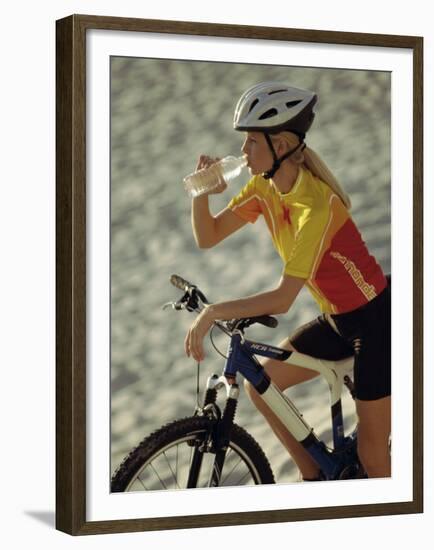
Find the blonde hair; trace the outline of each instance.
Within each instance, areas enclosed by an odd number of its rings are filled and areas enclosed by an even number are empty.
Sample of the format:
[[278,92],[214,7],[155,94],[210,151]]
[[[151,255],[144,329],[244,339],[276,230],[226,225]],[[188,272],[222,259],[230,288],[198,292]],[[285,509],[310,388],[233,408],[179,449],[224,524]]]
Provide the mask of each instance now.
[[[326,183],[340,198],[346,207],[349,209],[351,208],[351,200],[338,181],[325,163],[315,151],[307,146],[302,151],[298,150],[291,156],[291,160],[297,164],[301,164],[306,168],[311,171],[313,175],[317,177]],[[291,149],[295,148],[300,141],[297,135],[290,132],[285,131],[270,137],[273,139],[283,138]]]

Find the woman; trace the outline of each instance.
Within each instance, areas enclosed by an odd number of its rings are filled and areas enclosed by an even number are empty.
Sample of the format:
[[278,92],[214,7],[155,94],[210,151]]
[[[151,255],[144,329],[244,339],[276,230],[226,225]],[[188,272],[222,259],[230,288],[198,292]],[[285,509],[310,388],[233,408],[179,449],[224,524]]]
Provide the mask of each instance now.
[[[246,156],[252,178],[227,207],[215,217],[210,214],[207,194],[192,200],[192,222],[195,239],[200,248],[212,247],[249,222],[254,223],[260,214],[264,216],[275,247],[284,264],[282,276],[274,289],[249,297],[210,305],[196,318],[185,339],[185,352],[199,362],[204,359],[203,340],[214,321],[286,313],[305,284],[321,307],[322,315],[282,342],[279,347],[334,361],[355,354],[354,380],[358,420],[358,454],[369,477],[390,477],[390,457],[388,445],[391,424],[390,353],[390,292],[386,278],[374,257],[370,255],[349,213],[350,200],[318,155],[303,142],[314,117],[313,108],[317,99],[314,93],[274,82],[264,82],[250,88],[242,95],[235,110],[234,129],[246,132],[242,151]],[[299,443],[292,437],[250,384],[246,382],[247,393],[299,467],[303,480],[321,480],[321,473],[316,463]],[[267,358],[262,364],[274,384],[282,390],[316,377],[319,373]],[[201,155],[196,169],[207,167],[217,160]],[[222,181],[214,193],[221,193],[227,186]]]

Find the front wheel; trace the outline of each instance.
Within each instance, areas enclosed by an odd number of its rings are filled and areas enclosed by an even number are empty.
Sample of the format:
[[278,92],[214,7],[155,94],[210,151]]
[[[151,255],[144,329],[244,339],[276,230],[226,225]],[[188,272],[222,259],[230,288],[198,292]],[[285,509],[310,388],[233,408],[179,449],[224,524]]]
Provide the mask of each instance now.
[[[144,439],[123,461],[112,477],[111,484],[111,492],[178,489],[189,487],[192,477],[196,480],[195,487],[208,487],[212,476],[215,454],[206,443],[212,432],[213,421],[208,418],[196,416],[171,422]],[[255,440],[242,428],[234,424],[231,431],[230,441],[226,454],[220,480],[219,486],[234,486],[275,483],[274,478],[267,458]],[[199,471],[191,472],[192,467],[199,462]],[[193,460],[199,451],[202,456],[200,461]]]

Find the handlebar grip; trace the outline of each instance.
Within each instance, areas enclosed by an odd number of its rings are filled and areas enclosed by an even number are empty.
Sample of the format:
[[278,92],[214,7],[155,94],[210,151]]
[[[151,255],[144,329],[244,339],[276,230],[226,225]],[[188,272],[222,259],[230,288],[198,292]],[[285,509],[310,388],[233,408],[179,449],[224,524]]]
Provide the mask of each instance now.
[[194,287],[196,286],[192,284],[187,281],[181,277],[175,274],[171,275],[170,280],[171,284],[178,288],[178,289],[186,291],[188,290],[188,288]]
[[270,328],[276,328],[278,325],[278,320],[275,318],[271,316],[262,316],[257,318],[257,322],[261,324]]

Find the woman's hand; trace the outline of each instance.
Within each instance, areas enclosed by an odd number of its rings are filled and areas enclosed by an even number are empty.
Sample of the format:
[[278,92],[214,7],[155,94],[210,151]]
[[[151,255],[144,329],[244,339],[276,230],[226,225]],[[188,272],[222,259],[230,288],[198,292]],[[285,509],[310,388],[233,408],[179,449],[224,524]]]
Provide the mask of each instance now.
[[200,170],[201,169],[208,168],[213,164],[220,161],[222,159],[218,157],[212,157],[205,155],[200,155],[199,159],[196,166],[196,171]]
[[[212,157],[205,155],[200,155],[198,162],[196,166],[196,171],[208,168],[222,159],[218,157]],[[222,176],[220,177],[218,185],[208,192],[204,193],[204,195],[217,194],[222,193],[227,188],[227,184]]]
[[197,317],[191,326],[184,341],[184,348],[188,357],[192,356],[196,361],[201,362],[205,357],[203,349],[203,340],[206,335],[213,324],[214,318],[212,317],[210,309],[208,305]]

